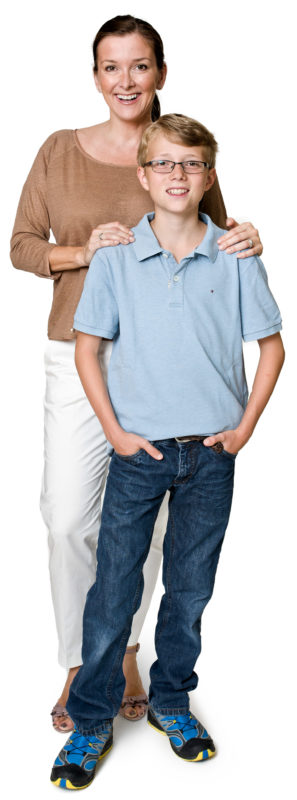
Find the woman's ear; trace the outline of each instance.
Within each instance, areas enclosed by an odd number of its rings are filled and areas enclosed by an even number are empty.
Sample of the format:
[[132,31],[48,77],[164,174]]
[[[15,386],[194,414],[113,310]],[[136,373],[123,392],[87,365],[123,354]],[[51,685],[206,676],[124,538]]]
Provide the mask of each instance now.
[[98,71],[97,73],[94,69],[93,71],[93,75],[96,88],[98,92],[102,93],[102,91],[98,75]]
[[157,90],[159,90],[163,88],[167,75],[167,65],[164,61],[164,63],[162,67],[159,72],[159,79],[156,86]]

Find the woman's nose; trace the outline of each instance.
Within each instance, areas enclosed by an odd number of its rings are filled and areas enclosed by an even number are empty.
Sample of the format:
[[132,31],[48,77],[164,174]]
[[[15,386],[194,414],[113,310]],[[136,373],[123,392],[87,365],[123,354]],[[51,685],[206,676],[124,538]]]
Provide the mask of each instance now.
[[122,72],[120,83],[123,89],[127,89],[136,84],[133,76],[130,71],[130,70],[127,69]]

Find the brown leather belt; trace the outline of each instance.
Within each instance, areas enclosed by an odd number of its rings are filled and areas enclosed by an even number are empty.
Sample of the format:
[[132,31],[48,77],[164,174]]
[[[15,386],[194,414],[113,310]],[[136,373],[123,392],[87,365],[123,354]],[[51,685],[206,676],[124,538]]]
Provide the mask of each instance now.
[[[193,435],[191,436],[174,437],[177,442],[187,442],[196,441],[200,442],[209,437],[206,435]],[[223,444],[222,442],[218,442],[213,445],[210,447],[214,450],[219,453],[221,453],[223,449]]]

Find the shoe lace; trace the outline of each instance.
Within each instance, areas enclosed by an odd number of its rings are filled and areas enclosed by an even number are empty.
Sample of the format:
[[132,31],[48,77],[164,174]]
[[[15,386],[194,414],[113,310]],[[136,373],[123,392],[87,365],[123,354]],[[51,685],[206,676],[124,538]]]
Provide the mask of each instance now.
[[[191,714],[188,714],[190,715],[186,717],[184,722],[175,720],[174,718],[173,723],[179,724],[178,725],[179,729],[182,734],[184,735],[188,732],[194,732],[194,730],[197,736],[197,719],[193,718]],[[185,738],[187,738],[186,735]]]
[[[77,755],[84,756],[89,747],[93,749],[97,752],[106,741],[107,736],[106,732],[102,732],[96,735],[96,742],[92,742],[87,739],[89,738],[84,736],[77,731],[74,731],[71,737],[68,741],[65,747],[69,755]],[[70,748],[69,745],[73,745]]]

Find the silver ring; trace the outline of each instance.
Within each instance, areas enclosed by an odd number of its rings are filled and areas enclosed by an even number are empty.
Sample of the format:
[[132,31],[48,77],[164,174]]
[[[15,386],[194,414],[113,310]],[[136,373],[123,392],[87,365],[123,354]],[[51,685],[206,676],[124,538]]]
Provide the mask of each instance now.
[[248,243],[250,249],[251,248],[254,246],[253,243],[252,239],[248,239]]
[[103,232],[99,234],[99,239],[101,239],[102,241],[103,233]]

